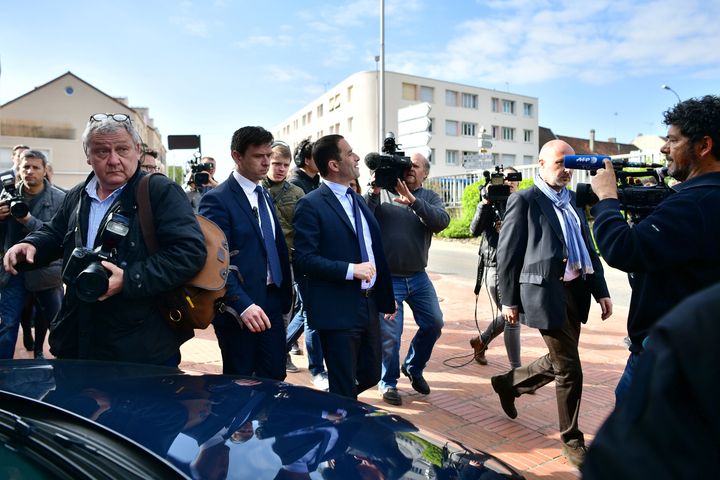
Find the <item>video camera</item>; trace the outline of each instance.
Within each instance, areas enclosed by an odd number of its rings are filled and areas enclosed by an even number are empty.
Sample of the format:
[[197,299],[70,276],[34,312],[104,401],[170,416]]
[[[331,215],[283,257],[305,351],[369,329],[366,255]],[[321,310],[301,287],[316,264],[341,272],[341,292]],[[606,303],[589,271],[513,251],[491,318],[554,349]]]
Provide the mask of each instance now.
[[16,219],[24,218],[29,212],[29,208],[17,190],[15,184],[15,179],[11,173],[0,176],[0,181],[2,185],[2,191],[0,194],[0,204],[5,204],[9,205],[11,215]]
[[199,160],[201,159],[200,154],[196,154],[188,163],[190,169],[192,174],[190,177],[189,183],[194,183],[195,187],[200,187],[209,183],[211,172],[213,171],[213,166],[208,163],[203,163]]
[[504,217],[507,201],[511,193],[510,186],[505,184],[504,181],[517,182],[522,181],[522,174],[519,172],[513,172],[506,174],[503,173],[504,166],[500,165],[495,167],[495,171],[491,173],[490,171],[483,171],[483,176],[485,179],[485,183],[479,187],[481,197],[487,199],[495,211],[498,221]]
[[373,187],[377,186],[384,189],[394,191],[398,180],[403,178],[406,171],[412,167],[411,159],[406,156],[404,152],[398,150],[399,146],[395,141],[394,134],[390,131],[383,142],[382,151],[385,155],[379,154],[374,152],[367,154],[364,160],[366,165],[375,175],[374,180],[371,185]]
[[[618,181],[617,185],[618,197],[625,215],[626,219],[630,219],[633,223],[637,223],[647,216],[666,198],[675,192],[663,182],[667,174],[667,168],[659,164],[649,164],[616,159],[612,159],[608,156],[588,155],[569,155],[564,157],[565,168],[589,170],[593,176],[599,168],[605,168],[604,160],[611,160]],[[590,184],[579,183],[576,188],[576,201],[577,207],[582,208],[596,204],[600,200],[592,190]],[[642,179],[651,180],[643,184]]]
[[81,301],[90,303],[94,302],[107,291],[109,283],[107,270],[99,263],[103,260],[116,263],[117,255],[117,248],[119,244],[129,231],[130,220],[125,216],[114,211],[109,216],[100,234],[101,244],[94,250],[83,247],[76,247],[72,252],[68,262],[63,272],[63,280],[66,284],[75,286],[77,296]]

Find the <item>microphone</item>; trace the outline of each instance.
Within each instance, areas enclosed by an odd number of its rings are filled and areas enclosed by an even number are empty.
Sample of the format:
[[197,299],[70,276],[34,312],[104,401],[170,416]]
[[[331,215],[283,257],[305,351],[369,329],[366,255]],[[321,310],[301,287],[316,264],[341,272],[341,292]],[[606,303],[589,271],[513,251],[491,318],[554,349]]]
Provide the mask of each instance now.
[[257,221],[258,219],[259,221],[259,215],[258,208],[256,207],[252,207],[252,210],[254,215]]
[[612,160],[610,156],[592,155],[566,155],[564,158],[564,166],[569,169],[590,170],[595,170],[604,168],[604,160]]
[[364,161],[366,166],[371,170],[375,170],[380,164],[380,154],[376,152],[371,152],[366,155]]

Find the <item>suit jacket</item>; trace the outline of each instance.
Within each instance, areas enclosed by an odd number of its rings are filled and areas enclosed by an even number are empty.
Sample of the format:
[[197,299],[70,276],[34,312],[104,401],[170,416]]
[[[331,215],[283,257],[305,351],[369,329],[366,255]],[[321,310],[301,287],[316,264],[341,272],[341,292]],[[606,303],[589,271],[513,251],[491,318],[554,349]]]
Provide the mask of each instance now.
[[[230,272],[226,287],[230,305],[240,314],[253,303],[267,311],[267,254],[259,223],[244,192],[231,173],[228,179],[203,195],[200,204],[199,213],[216,223],[224,232],[228,240],[230,252],[239,252],[231,257],[231,266],[237,267],[237,272]],[[275,241],[282,269],[283,280],[280,288],[283,300],[282,311],[289,312],[291,301],[291,278],[287,246],[271,198],[266,194],[265,199],[269,207],[269,211],[275,226]]]
[[[294,269],[307,311],[308,325],[314,329],[347,329],[353,327],[361,300],[361,281],[354,279],[349,281],[345,279],[349,263],[361,263],[361,255],[356,233],[341,204],[327,185],[322,184],[319,188],[301,198],[297,204],[293,222],[295,231],[295,250],[293,258]],[[390,271],[385,257],[378,223],[360,195],[353,194],[354,201],[358,204],[369,226],[378,277],[374,285],[376,302],[379,312],[395,312],[395,306]]]
[[[502,305],[517,306],[524,315],[522,321],[529,326],[542,329],[556,329],[561,327],[565,317],[565,291],[563,283],[568,251],[557,214],[551,201],[534,185],[510,196],[498,243],[497,258],[498,286]],[[610,296],[603,275],[603,268],[593,245],[584,212],[574,207],[581,223],[581,232],[595,272],[581,279],[587,289],[587,297],[579,300],[583,311],[589,310],[590,292],[597,299]],[[570,191],[571,204],[575,206],[575,193]],[[587,320],[586,315],[580,319],[584,324]]]

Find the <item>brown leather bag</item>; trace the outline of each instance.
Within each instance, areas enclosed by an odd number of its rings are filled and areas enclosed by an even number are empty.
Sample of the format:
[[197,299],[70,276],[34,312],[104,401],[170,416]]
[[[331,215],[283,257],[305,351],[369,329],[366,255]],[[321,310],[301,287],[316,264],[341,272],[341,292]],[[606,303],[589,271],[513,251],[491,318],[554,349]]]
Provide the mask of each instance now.
[[[214,222],[200,215],[195,214],[204,236],[207,254],[204,266],[195,276],[182,286],[161,296],[160,307],[167,321],[172,325],[179,328],[205,329],[209,326],[216,314],[225,311],[224,299],[226,292],[225,288],[230,266],[230,254],[225,234]],[[153,214],[150,203],[149,182],[152,176],[161,174],[155,173],[141,177],[136,192],[136,199],[141,230],[148,251],[151,255],[158,251]]]

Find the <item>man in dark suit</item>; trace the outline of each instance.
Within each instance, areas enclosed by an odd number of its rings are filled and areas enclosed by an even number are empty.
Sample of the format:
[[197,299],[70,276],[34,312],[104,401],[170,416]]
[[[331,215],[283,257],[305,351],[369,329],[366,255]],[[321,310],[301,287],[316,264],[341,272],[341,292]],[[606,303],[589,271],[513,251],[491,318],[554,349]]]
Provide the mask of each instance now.
[[298,201],[294,217],[295,247],[293,262],[308,316],[308,326],[319,331],[324,358],[329,372],[329,392],[353,398],[363,391],[376,385],[380,379],[381,363],[381,345],[378,312],[395,313],[395,305],[390,272],[384,254],[378,223],[360,196],[349,188],[349,182],[359,176],[358,157],[344,138],[339,135],[328,135],[315,142],[312,155],[323,179],[322,185]]
[[227,180],[205,194],[200,203],[200,213],[215,222],[224,231],[229,243],[229,250],[239,252],[231,258],[231,265],[238,270],[230,272],[227,283],[228,305],[237,315],[226,312],[216,316],[213,323],[223,359],[223,373],[255,376],[280,380],[285,379],[285,331],[282,315],[290,309],[291,293],[291,278],[286,243],[269,194],[259,183],[267,173],[272,153],[273,135],[261,127],[244,127],[234,132],[230,151],[237,168]]
[[593,245],[584,213],[575,207],[575,195],[566,188],[573,171],[564,167],[564,155],[574,155],[573,149],[562,140],[552,140],[544,145],[539,154],[539,173],[534,180],[534,187],[510,195],[497,249],[498,284],[503,315],[509,323],[521,322],[531,327],[538,328],[548,348],[548,354],[523,367],[492,377],[492,387],[499,396],[503,410],[511,418],[517,417],[514,399],[524,393],[530,393],[555,380],[561,438],[564,454],[572,465],[580,466],[586,453],[583,434],[578,427],[578,420],[583,378],[578,349],[581,323],[587,323],[591,293],[600,304],[603,321],[612,314],[612,305],[600,262]]

